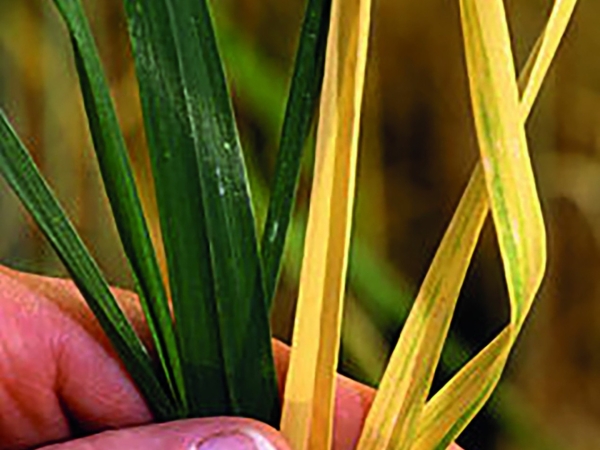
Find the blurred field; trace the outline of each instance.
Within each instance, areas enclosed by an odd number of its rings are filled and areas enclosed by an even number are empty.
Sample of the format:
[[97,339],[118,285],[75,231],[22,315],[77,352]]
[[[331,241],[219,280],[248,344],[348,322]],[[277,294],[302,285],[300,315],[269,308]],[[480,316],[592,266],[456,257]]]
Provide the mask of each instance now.
[[[408,2],[381,0],[376,3],[363,123],[355,235],[341,369],[373,384],[378,379],[407,309],[462,192],[477,157],[459,25],[458,2],[439,0]],[[582,0],[528,125],[529,141],[544,206],[549,238],[549,270],[540,295],[498,393],[460,440],[465,449],[600,449],[600,353],[600,160],[600,28],[596,25],[600,2]],[[128,286],[129,282],[96,171],[69,44],[50,2],[0,0],[0,104],[6,109],[113,283]],[[264,208],[304,2],[267,0],[223,0],[214,3],[222,49],[253,181],[257,211]],[[464,289],[453,326],[454,334],[437,381],[445,381],[458,364],[485,344],[507,320],[508,301],[494,236],[489,223]],[[151,185],[135,83],[119,0],[87,3],[146,206],[152,216]],[[65,273],[4,184],[0,182],[0,262],[20,268],[59,276]],[[290,241],[288,263],[273,316],[274,333],[285,339],[289,336],[311,165],[308,157],[298,205],[297,225]],[[551,0],[508,1],[507,5],[519,67],[523,63],[550,10]]]

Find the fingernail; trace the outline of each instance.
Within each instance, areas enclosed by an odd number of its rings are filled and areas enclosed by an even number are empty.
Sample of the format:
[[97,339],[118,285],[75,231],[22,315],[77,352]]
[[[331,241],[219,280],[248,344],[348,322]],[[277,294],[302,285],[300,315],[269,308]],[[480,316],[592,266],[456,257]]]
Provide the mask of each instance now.
[[276,450],[276,447],[268,441],[265,437],[255,430],[249,429],[243,430],[229,431],[216,434],[203,439],[194,446],[194,450],[198,450]]

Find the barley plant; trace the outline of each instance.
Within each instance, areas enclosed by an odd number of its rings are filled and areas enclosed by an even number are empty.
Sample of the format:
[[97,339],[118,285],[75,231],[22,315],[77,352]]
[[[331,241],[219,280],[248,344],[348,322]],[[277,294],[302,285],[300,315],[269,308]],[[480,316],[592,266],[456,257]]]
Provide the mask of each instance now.
[[[355,188],[359,131],[372,8],[370,0],[308,0],[281,135],[277,165],[262,237],[258,238],[245,164],[207,0],[123,0],[137,77],[168,273],[162,273],[140,198],[96,46],[80,0],[53,0],[69,33],[99,170],[152,339],[154,360],[109,291],[109,285],[4,114],[0,111],[0,172],[44,233],[97,318],[156,417],[160,421],[212,415],[237,415],[256,418],[281,429],[294,449],[324,450],[331,447],[333,405]],[[404,449],[426,450],[447,448],[483,406],[500,380],[510,351],[524,323],[544,275],[546,260],[545,228],[528,151],[525,123],[573,12],[577,0],[556,0],[547,23],[517,79],[503,0],[456,0],[460,5],[464,50],[480,157],[420,289],[381,382],[358,444],[359,450]],[[462,283],[488,214],[497,235],[511,306],[510,320],[503,330],[430,399],[430,390]],[[302,157],[316,115],[317,123],[314,172],[289,371],[282,407],[278,398],[272,352],[269,312],[280,272],[283,250],[290,225]]]

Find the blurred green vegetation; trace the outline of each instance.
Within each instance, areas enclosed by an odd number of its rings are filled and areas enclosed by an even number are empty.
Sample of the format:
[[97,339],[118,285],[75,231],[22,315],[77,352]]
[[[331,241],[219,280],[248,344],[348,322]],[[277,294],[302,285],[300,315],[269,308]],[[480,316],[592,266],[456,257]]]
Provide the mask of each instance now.
[[[343,341],[342,371],[373,385],[377,382],[413,298],[477,158],[462,51],[457,2],[434,0],[407,2],[380,0],[375,8],[362,131],[357,203]],[[514,354],[508,372],[490,404],[459,440],[466,449],[600,449],[600,282],[600,206],[600,61],[595,57],[600,40],[596,19],[600,11],[600,2],[582,1],[528,125],[529,140],[544,206],[549,236],[549,270],[540,296]],[[68,40],[50,2],[0,0],[0,99],[112,283],[130,287],[94,162]],[[254,200],[261,225],[270,182],[304,2],[267,0],[224,0],[213,2],[219,35],[254,188]],[[487,343],[507,320],[508,302],[493,231],[488,223],[465,286],[435,386],[440,386],[466,359]],[[152,218],[156,216],[134,74],[119,0],[86,2],[141,188],[144,205]],[[0,182],[0,262],[22,269],[60,276],[65,272],[4,184]],[[296,217],[288,244],[285,268],[272,318],[274,334],[289,339],[294,309],[312,161],[308,153],[301,184]],[[508,1],[507,5],[518,64],[522,64],[549,13],[551,0]]]

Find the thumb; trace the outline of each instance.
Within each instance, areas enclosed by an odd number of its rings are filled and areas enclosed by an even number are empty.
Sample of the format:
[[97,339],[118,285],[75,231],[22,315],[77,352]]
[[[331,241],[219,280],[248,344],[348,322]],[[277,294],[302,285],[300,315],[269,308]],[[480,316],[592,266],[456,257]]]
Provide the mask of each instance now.
[[111,450],[118,449],[141,450],[289,450],[289,447],[277,431],[265,424],[248,419],[225,417],[192,419],[105,432],[84,438],[44,447],[39,450]]

